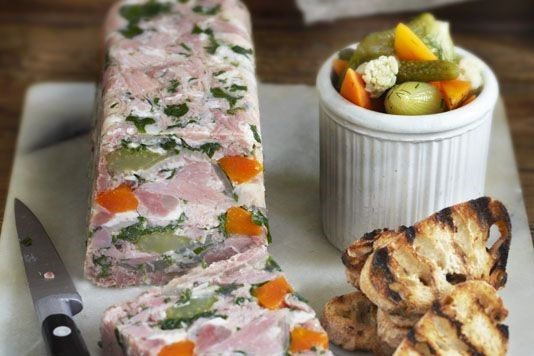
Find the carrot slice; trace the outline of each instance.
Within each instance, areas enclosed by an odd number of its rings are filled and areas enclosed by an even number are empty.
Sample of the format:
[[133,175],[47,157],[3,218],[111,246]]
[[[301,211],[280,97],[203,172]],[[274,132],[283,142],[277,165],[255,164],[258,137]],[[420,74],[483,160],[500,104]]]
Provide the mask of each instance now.
[[194,350],[195,346],[194,342],[189,340],[185,340],[168,345],[165,346],[159,351],[158,356],[194,356]]
[[255,159],[246,157],[238,156],[228,156],[220,159],[218,162],[220,166],[232,182],[239,184],[249,181],[262,171],[263,168],[261,163]]
[[295,327],[291,332],[291,343],[290,347],[291,351],[296,353],[305,351],[310,350],[314,348],[323,349],[323,350],[328,349],[328,337],[326,333],[319,331],[315,331],[301,327]]
[[340,93],[344,98],[353,103],[357,105],[368,109],[372,109],[372,106],[369,94],[365,90],[365,84],[360,74],[356,73],[352,68],[348,68],[345,75],[341,88]]
[[348,65],[348,61],[340,59],[334,59],[332,65],[332,67],[336,75],[339,77]]
[[256,236],[262,234],[262,226],[257,224],[252,221],[252,214],[244,208],[238,207],[232,207],[227,210],[225,228],[227,233],[232,234],[236,234]]
[[441,81],[441,91],[448,109],[451,110],[459,107],[462,102],[467,98],[471,91],[471,87],[470,82],[461,80],[452,80],[448,81]]
[[138,207],[138,201],[132,189],[126,184],[122,184],[117,187],[111,190],[105,191],[97,194],[96,199],[97,203],[112,213],[116,213],[129,211],[134,210]]
[[399,23],[395,29],[395,36],[394,45],[397,56],[402,60],[437,60],[438,58],[410,28],[403,23]]
[[284,303],[284,297],[289,293],[293,292],[293,289],[284,276],[280,276],[272,280],[255,289],[253,292],[257,299],[259,304],[264,307],[271,310],[278,309],[282,307]]

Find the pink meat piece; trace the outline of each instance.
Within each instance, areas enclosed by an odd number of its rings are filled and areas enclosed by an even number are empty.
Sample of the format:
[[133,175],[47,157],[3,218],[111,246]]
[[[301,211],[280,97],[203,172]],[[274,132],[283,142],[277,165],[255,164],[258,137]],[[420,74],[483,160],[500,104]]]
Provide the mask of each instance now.
[[199,204],[214,205],[221,204],[229,199],[224,193],[225,188],[215,172],[211,163],[207,162],[192,162],[183,169],[177,172],[172,179],[158,182],[150,182],[143,185],[138,191],[146,192],[159,195],[166,195],[174,197]]
[[232,333],[230,330],[222,326],[210,324],[201,327],[196,336],[196,350],[198,354],[204,352],[212,346],[220,342],[229,337]]
[[166,216],[175,209],[178,205],[178,199],[171,195],[161,194],[154,192],[148,191],[144,189],[139,189],[134,191],[142,206],[140,209],[142,215],[146,210],[146,214],[154,215],[159,216]]
[[288,343],[288,332],[284,327],[282,322],[286,316],[285,311],[273,311],[254,320],[240,330],[236,332],[230,337],[206,350],[206,352],[215,354],[224,352],[228,350],[240,350],[250,354],[273,355],[280,355],[284,354]]

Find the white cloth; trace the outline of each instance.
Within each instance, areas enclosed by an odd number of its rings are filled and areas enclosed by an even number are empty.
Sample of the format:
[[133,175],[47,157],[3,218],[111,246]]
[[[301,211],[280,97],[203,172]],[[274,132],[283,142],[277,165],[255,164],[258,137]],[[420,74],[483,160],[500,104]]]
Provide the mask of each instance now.
[[439,6],[460,2],[471,1],[469,0],[296,0],[297,5],[304,16],[304,21],[308,24],[324,21],[332,21],[339,18],[354,17],[382,13],[386,13],[415,10],[424,10]]

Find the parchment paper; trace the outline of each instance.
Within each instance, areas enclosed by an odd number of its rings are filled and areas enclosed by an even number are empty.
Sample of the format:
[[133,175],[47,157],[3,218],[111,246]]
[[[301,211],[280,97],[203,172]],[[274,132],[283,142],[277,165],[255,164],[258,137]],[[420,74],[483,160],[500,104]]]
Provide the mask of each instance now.
[[[97,288],[83,279],[82,270],[86,231],[85,218],[87,210],[89,150],[88,130],[93,103],[94,85],[90,83],[44,83],[32,87],[27,95],[0,242],[0,355],[44,355],[43,343],[27,285],[18,245],[13,214],[13,198],[19,197],[37,214],[53,240],[84,300],[84,310],[75,319],[92,353],[98,356],[99,324],[102,313],[108,306],[138,294],[146,288],[112,289]],[[267,203],[269,210],[274,243],[270,246],[271,253],[281,265],[298,291],[308,299],[317,312],[330,297],[353,290],[346,282],[339,252],[324,239],[320,227],[318,193],[318,113],[315,89],[310,87],[261,84],[260,89],[261,116],[265,153]],[[509,263],[509,281],[502,294],[510,311],[507,321],[511,334],[510,355],[525,355],[530,353],[534,332],[534,255],[503,105],[499,103],[496,111],[488,171],[487,193],[505,202],[512,216],[513,237]],[[337,355],[350,354],[332,348]]]

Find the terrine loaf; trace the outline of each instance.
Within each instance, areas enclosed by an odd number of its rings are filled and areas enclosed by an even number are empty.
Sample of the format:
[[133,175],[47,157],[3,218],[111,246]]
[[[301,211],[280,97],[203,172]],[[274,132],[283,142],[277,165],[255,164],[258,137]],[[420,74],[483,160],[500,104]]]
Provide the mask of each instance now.
[[216,262],[205,268],[197,267],[184,276],[176,278],[164,287],[155,287],[134,299],[109,308],[105,313],[101,329],[103,353],[107,355],[234,355],[332,355],[328,348],[328,339],[313,311],[294,291],[263,245],[222,261]]
[[162,284],[198,265],[206,265],[258,246],[267,245],[269,235],[265,207],[263,176],[263,164],[255,68],[249,16],[245,7],[238,0],[174,1],[155,0],[135,1],[118,2],[110,12],[105,26],[104,71],[101,85],[94,138],[95,163],[85,270],[86,277],[101,286],[122,286],[142,284]]

